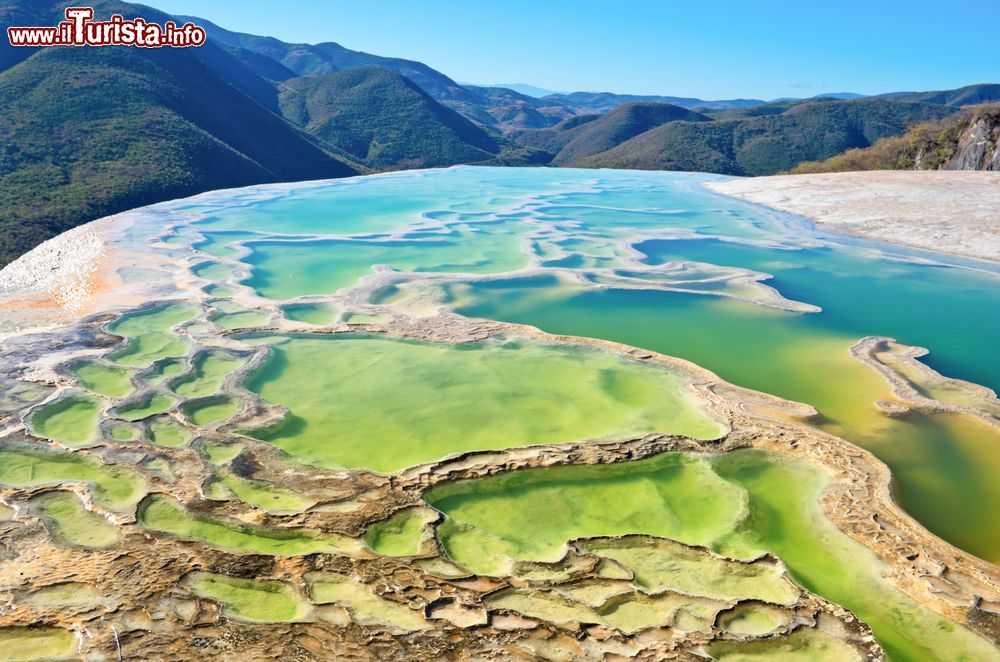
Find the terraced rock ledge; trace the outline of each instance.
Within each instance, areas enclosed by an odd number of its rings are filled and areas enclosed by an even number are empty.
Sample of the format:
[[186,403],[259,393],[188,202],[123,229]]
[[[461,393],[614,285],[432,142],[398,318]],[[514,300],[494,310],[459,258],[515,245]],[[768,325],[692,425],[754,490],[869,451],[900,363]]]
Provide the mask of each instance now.
[[[161,206],[91,225],[106,246],[93,287],[74,309],[16,304],[46,295],[19,290],[7,295],[0,353],[0,582],[0,642],[31,659],[184,659],[213,656],[223,659],[737,659],[770,652],[819,660],[882,660],[898,646],[937,645],[974,660],[995,658],[1000,642],[1000,570],[929,533],[894,502],[889,469],[872,454],[810,425],[817,412],[808,406],[738,387],[687,361],[609,341],[548,334],[530,326],[471,319],[437,305],[426,281],[414,284],[404,306],[378,300],[385,287],[405,284],[398,272],[377,273],[354,288],[332,295],[271,302],[244,285],[239,261],[215,256],[228,270],[205,271],[205,255],[159,241],[163,219],[177,213]],[[434,344],[456,352],[508,341],[600,355],[609,365],[667,375],[693,416],[657,424],[697,425],[711,434],[627,434],[531,443],[515,438],[495,447],[461,450],[392,472],[319,463],[282,450],[259,432],[289,421],[296,411],[269,401],[248,387],[275,350],[260,338],[296,336],[319,338],[370,338]],[[783,523],[760,480],[769,471],[777,472],[820,542],[852,557],[855,567],[829,566],[837,572],[871,574],[868,588],[888,605],[905,605],[913,630],[870,628],[882,615],[857,613],[820,595],[831,587],[809,573],[809,561],[770,552],[767,523]],[[995,417],[996,398],[976,387],[945,380],[887,339],[865,339],[854,352],[892,382],[899,412],[944,406],[925,393],[947,390],[956,413]],[[599,515],[572,491],[583,480],[602,507]],[[496,505],[519,497],[524,508],[499,515]],[[615,496],[656,493],[648,503]],[[683,509],[700,502],[696,526]],[[556,518],[557,508],[576,508],[574,518]],[[525,522],[539,533],[521,540]],[[358,429],[352,443],[364,443],[366,430]]]

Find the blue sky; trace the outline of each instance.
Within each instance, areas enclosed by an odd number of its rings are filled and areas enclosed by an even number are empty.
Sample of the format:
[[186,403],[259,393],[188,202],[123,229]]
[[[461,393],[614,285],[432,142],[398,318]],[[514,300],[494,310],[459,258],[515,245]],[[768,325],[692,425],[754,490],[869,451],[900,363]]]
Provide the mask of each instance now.
[[921,0],[801,0],[797,2],[772,0],[715,1],[625,0],[618,2],[588,2],[584,0],[507,0],[486,3],[480,0],[280,0],[145,0],[167,12],[201,16],[227,28],[297,42],[335,41],[351,49],[419,60],[464,83],[527,83],[559,91],[588,90],[716,98],[805,96],[846,91],[869,94],[902,90],[946,89],[972,83],[1000,81],[1000,60],[996,56],[996,26],[1000,24],[1000,0],[952,0],[946,3]]

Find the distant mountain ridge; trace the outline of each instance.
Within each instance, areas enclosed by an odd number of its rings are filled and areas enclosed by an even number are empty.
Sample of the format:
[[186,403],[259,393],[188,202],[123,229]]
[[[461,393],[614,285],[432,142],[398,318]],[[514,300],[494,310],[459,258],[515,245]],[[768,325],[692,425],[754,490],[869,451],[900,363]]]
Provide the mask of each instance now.
[[942,118],[953,111],[943,106],[882,100],[861,99],[857,100],[821,100],[796,103],[779,113],[704,122],[675,121],[660,125],[600,153],[590,156],[575,165],[597,167],[702,171],[749,176],[773,174],[793,167],[801,161],[823,158],[853,147],[866,147],[881,138],[902,133],[912,123]]

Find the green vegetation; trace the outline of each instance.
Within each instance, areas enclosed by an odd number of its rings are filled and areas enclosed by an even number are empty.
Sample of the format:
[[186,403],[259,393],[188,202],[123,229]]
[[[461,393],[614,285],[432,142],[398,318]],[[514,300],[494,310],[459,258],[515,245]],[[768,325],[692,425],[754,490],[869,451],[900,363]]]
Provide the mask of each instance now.
[[130,471],[103,464],[92,458],[79,453],[53,452],[23,449],[0,450],[0,484],[12,487],[21,488],[77,482],[89,484],[95,504],[120,512],[127,511],[147,493],[143,479]]
[[872,99],[848,100],[818,100],[796,104],[780,113],[710,122],[669,122],[624,142],[609,150],[583,159],[574,165],[592,167],[698,171],[752,176],[773,174],[790,169],[803,161],[823,159],[850,148],[867,147],[880,138],[903,133],[910,124],[939,119],[953,112],[950,107]]
[[71,446],[85,446],[96,439],[99,415],[105,404],[100,399],[83,395],[70,395],[44,405],[33,411],[27,421],[28,428],[36,435],[59,441]]
[[960,143],[974,125],[981,124],[985,127],[984,138],[991,136],[994,150],[1000,137],[1000,105],[987,105],[963,110],[940,120],[911,125],[904,135],[884,138],[869,147],[849,150],[820,162],[812,161],[801,163],[790,171],[794,174],[874,170],[913,169],[937,170],[952,165],[958,155]]
[[579,163],[585,158],[608,150],[652,128],[676,121],[698,122],[711,121],[710,117],[690,110],[669,104],[635,102],[621,105],[592,121],[574,125],[567,129],[562,125],[562,130],[553,130],[560,148],[553,160],[553,164],[571,166]]
[[138,519],[141,524],[151,530],[169,534],[185,540],[198,540],[227,551],[266,554],[280,556],[296,556],[322,552],[334,554],[353,554],[362,548],[358,542],[346,536],[331,533],[326,534],[300,528],[267,528],[248,525],[234,520],[194,515],[173,499],[153,495],[140,504]]
[[[288,181],[353,175],[357,171],[315,145],[311,140],[246,95],[240,81],[257,76],[212,44],[195,49],[77,48],[17,49],[25,59],[0,72],[0,135],[4,136],[3,157],[0,161],[0,189],[6,194],[0,212],[0,267],[46,239],[89,220],[163,200],[187,196],[202,191],[273,181]],[[113,10],[163,24],[170,17],[153,9],[115,2],[96,2],[96,14],[106,17]],[[64,17],[60,6],[31,2],[26,25],[54,25]]]
[[282,84],[279,99],[282,115],[355,160],[373,168],[430,167],[491,160],[501,150],[498,140],[458,113],[439,104],[415,83],[400,74],[384,68],[365,67],[314,76],[291,79]]
[[305,619],[311,608],[292,586],[283,582],[237,578],[219,574],[196,572],[185,577],[185,583],[196,595],[218,601],[222,604],[227,615],[242,620],[253,622],[289,622]]

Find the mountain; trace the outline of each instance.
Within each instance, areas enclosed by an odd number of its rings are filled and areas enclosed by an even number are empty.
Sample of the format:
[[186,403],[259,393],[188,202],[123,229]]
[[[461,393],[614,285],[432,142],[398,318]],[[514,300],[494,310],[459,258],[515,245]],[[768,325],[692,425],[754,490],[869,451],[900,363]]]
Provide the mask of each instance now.
[[546,151],[553,155],[551,163],[555,165],[568,166],[578,165],[585,158],[610,149],[652,128],[674,121],[689,121],[693,122],[712,121],[709,117],[682,107],[669,104],[642,102],[625,103],[602,115],[578,116],[533,136],[526,132],[519,133],[515,139],[521,144]]
[[[0,75],[0,188],[4,194],[0,212],[0,266],[48,238],[92,219],[150,203],[214,189],[260,183],[338,177],[358,174],[359,170],[320,146],[315,139],[287,123],[243,91],[255,89],[263,93],[262,80],[221,50],[208,45],[195,49],[85,48],[33,48],[1,60],[9,65]],[[62,12],[63,4],[37,2],[19,5],[17,19],[28,25],[54,25]],[[164,22],[168,15],[118,2],[98,2],[94,8],[100,17],[116,13]],[[215,71],[227,71],[233,78],[223,80]]]
[[896,169],[927,169],[1000,171],[1000,104],[986,104],[964,109],[936,122],[919,123],[910,127],[903,135],[881,139],[869,148],[852,149],[820,162],[804,162],[791,171],[797,174],[810,173]]
[[554,103],[550,101],[529,96],[508,88],[467,86],[467,89],[476,96],[474,101],[445,100],[445,104],[473,120],[486,126],[505,131],[528,128],[540,128],[549,127],[576,114],[574,110]]
[[375,169],[389,169],[442,166],[489,161],[501,151],[501,141],[456,112],[439,104],[414,82],[394,71],[378,67],[364,67],[327,74],[289,79],[281,87],[279,101],[282,115],[326,143],[341,150],[360,163]]
[[558,94],[557,92],[527,84],[521,83],[511,83],[507,84],[495,84],[487,86],[475,86],[478,87],[489,87],[510,89],[524,95],[539,98],[551,95]]
[[576,165],[597,167],[707,171],[735,175],[767,175],[790,169],[802,161],[824,159],[850,148],[866,147],[881,138],[902,133],[913,123],[942,118],[953,111],[947,107],[885,100],[861,99],[857,100],[818,100],[790,105],[783,112],[710,122],[670,122],[649,130],[606,151],[586,158]]
[[326,42],[318,44],[290,44],[271,37],[265,37],[230,31],[201,18],[186,16],[175,16],[178,21],[190,21],[205,28],[209,39],[232,48],[240,48],[268,57],[299,75],[312,75],[325,74],[359,67],[374,66],[392,70],[410,79],[437,100],[455,100],[474,101],[475,97],[470,92],[447,76],[420,62],[398,58],[385,57],[348,49],[334,42]]
[[542,98],[553,103],[567,107],[584,114],[607,112],[625,103],[645,102],[658,103],[664,103],[691,109],[715,109],[747,107],[764,104],[764,100],[750,99],[740,99],[709,101],[695,98],[647,95],[625,95],[602,92],[574,92],[567,94],[555,94]]
[[1000,84],[977,84],[951,90],[923,92],[898,92],[881,95],[875,98],[944,105],[955,107],[1000,101]]

